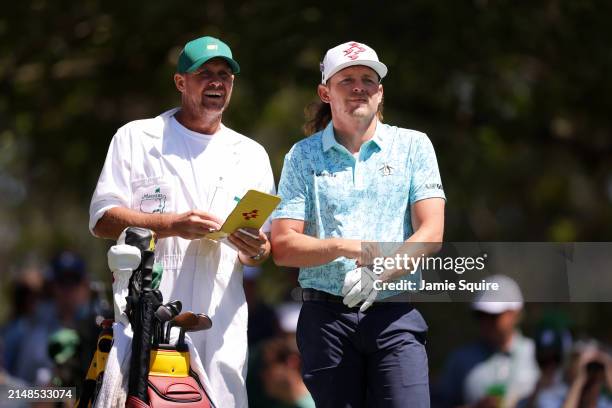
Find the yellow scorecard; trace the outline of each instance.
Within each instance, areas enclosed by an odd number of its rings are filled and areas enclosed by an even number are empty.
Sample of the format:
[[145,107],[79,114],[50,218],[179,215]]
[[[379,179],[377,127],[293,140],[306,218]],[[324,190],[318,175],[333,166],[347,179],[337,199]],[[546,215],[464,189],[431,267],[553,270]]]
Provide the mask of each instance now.
[[281,201],[280,197],[272,195],[255,190],[248,190],[242,199],[241,199],[222,225],[220,230],[211,232],[205,235],[206,238],[213,240],[219,240],[229,235],[240,228],[251,228],[260,229],[266,220]]

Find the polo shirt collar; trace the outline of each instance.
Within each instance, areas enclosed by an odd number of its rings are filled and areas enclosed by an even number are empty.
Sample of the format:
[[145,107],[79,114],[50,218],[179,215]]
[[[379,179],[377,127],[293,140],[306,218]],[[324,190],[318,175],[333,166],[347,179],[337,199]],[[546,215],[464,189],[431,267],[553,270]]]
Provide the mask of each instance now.
[[337,145],[338,146],[340,145],[336,140],[334,135],[333,124],[331,120],[323,131],[322,136],[322,141],[323,151],[326,152],[333,147]]
[[[331,120],[323,131],[322,136],[322,143],[323,151],[326,152],[330,149],[335,146],[344,148],[335,138],[333,126],[333,122]],[[382,151],[387,147],[387,143],[383,124],[378,120],[375,132],[371,140],[365,143],[373,143],[377,145]]]
[[377,145],[380,149],[381,150],[385,150],[388,146],[388,139],[386,136],[385,132],[385,128],[381,122],[377,120],[377,124],[375,132],[371,141]]

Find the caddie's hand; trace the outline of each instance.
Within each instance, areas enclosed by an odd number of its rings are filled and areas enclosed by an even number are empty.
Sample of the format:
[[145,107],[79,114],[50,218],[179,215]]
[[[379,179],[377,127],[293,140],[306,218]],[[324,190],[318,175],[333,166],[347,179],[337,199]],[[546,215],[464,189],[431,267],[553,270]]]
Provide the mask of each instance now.
[[206,234],[221,229],[222,222],[219,218],[212,214],[201,210],[194,209],[180,214],[168,214],[171,218],[170,223],[170,229],[174,236],[178,236],[185,239],[198,239],[203,238]]
[[374,281],[379,278],[369,267],[360,267],[350,271],[346,274],[342,290],[344,304],[351,308],[362,302],[363,303],[359,310],[362,312],[368,309],[376,299],[378,292],[374,286]]
[[267,235],[260,230],[252,228],[240,228],[228,236],[228,240],[238,249],[240,259],[243,264],[254,264],[266,259],[269,254],[271,246]]

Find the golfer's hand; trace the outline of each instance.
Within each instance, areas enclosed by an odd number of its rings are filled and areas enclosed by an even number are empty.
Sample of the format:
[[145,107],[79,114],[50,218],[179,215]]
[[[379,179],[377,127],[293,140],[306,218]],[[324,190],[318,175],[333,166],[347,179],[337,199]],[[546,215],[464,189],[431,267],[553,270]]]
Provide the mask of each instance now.
[[[269,255],[271,246],[267,235],[260,230],[249,228],[242,228],[237,230],[228,236],[228,240],[238,249],[241,262],[248,265],[257,264],[263,262]],[[259,259],[253,259],[253,257],[257,258]]]
[[199,239],[204,237],[207,233],[221,229],[222,221],[217,217],[210,213],[195,209],[193,210],[178,214],[167,214],[170,218],[169,223],[169,229],[173,236],[178,236],[185,239]]
[[372,264],[374,258],[383,256],[382,251],[379,244],[375,242],[371,242],[349,239],[343,239],[339,256],[343,256],[350,259],[354,259],[357,266],[366,266]]
[[344,304],[351,308],[363,302],[360,311],[363,312],[371,306],[377,297],[378,292],[374,286],[374,281],[379,278],[372,270],[367,267],[360,267],[351,271],[346,274],[342,290]]
[[361,248],[359,256],[356,260],[356,266],[367,266],[371,267],[374,263],[375,258],[383,258],[384,256],[381,248],[379,243],[375,242],[371,242],[363,241],[361,244]]

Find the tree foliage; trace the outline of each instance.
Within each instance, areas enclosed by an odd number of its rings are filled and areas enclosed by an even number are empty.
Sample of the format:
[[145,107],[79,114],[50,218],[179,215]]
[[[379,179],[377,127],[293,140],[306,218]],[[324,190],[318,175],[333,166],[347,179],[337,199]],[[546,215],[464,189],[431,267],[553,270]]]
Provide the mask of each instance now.
[[612,3],[591,1],[554,1],[518,3],[509,1],[409,2],[305,2],[254,1],[112,2],[85,0],[81,2],[37,0],[7,3],[0,18],[0,226],[0,260],[5,265],[34,248],[44,254],[66,245],[94,255],[94,270],[104,270],[104,245],[87,232],[88,204],[113,133],[125,122],[155,115],[179,103],[172,81],[175,61],[183,43],[200,35],[215,35],[229,43],[243,69],[236,82],[234,98],[223,122],[261,142],[269,151],[277,179],[285,152],[301,137],[302,109],[317,96],[318,64],[327,48],[352,39],[372,45],[391,71],[384,81],[386,122],[427,132],[435,145],[448,199],[446,240],[544,240],[608,240],[612,225],[612,142],[609,116],[612,106],[612,52],[608,21]]

